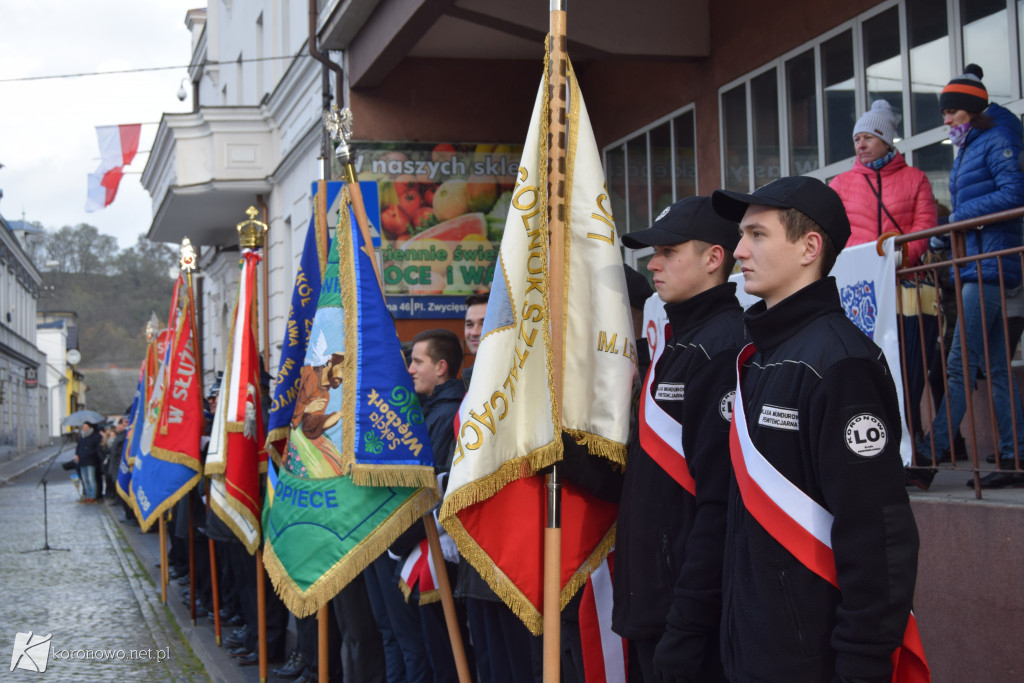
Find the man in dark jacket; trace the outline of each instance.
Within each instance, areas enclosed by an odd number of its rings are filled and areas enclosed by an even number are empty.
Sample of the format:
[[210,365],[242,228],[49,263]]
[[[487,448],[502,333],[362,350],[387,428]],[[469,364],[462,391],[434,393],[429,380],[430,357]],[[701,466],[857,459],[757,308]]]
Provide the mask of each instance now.
[[649,331],[659,337],[654,362],[642,390],[640,433],[631,445],[618,517],[614,596],[613,628],[630,641],[630,680],[723,682],[718,643],[722,564],[729,479],[729,429],[735,381],[735,358],[744,341],[741,308],[735,297],[735,284],[726,282],[734,263],[732,252],[738,240],[737,224],[717,216],[708,197],[688,197],[667,208],[650,228],[622,236],[627,248],[655,248],[648,266],[669,320],[669,328]]
[[80,468],[83,487],[83,497],[79,499],[79,503],[97,503],[97,473],[101,458],[101,437],[93,424],[86,422],[81,426],[81,437],[77,444],[74,460]]
[[[741,237],[734,254],[741,266],[746,293],[763,298],[745,313],[751,343],[740,353],[732,438],[733,483],[730,488],[724,569],[721,644],[725,674],[730,682],[881,683],[892,680],[892,657],[907,632],[916,577],[918,533],[904,486],[900,452],[901,418],[893,380],[880,349],[845,316],[835,280],[827,276],[851,232],[843,205],[837,194],[815,178],[791,177],[770,182],[750,195],[719,190],[712,195],[714,210],[727,219],[740,222]],[[910,649],[904,649],[901,665],[913,660]]]
[[[457,375],[463,359],[462,343],[452,331],[432,328],[414,336],[408,370],[420,399],[424,418],[434,457],[435,472],[441,474],[449,472],[455,446],[454,421],[466,389]],[[398,577],[389,586],[383,586],[385,600],[391,601],[387,608],[393,632],[403,653],[407,680],[457,681],[458,677],[440,603],[413,606],[404,604],[397,587]],[[396,569],[400,572],[410,552],[426,538],[424,526],[417,522],[391,545],[390,552],[400,558]],[[448,565],[449,574],[453,580],[453,565]],[[399,603],[393,602],[397,592]],[[419,601],[415,592],[412,599]]]

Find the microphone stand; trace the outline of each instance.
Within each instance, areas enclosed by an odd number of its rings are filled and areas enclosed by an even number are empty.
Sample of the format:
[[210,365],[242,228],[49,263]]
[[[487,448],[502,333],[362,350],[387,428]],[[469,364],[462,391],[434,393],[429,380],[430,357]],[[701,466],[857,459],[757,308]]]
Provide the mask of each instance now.
[[23,553],[46,551],[70,551],[70,548],[58,548],[50,547],[48,543],[48,525],[47,502],[47,477],[51,469],[53,464],[63,450],[66,444],[62,443],[60,448],[57,452],[51,459],[40,481],[37,485],[37,489],[41,485],[43,489],[44,515],[44,543],[43,547],[29,550],[21,551]]

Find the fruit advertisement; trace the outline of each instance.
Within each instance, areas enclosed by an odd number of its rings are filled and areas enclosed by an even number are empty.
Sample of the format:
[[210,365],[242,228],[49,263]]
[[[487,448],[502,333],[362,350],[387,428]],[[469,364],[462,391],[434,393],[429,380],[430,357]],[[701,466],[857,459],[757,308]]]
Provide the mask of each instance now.
[[[495,263],[522,151],[522,145],[405,142],[399,143],[358,143],[356,169],[360,181],[376,180],[379,195],[382,273],[387,301],[396,317],[462,317],[462,301],[468,294],[488,291],[495,272]],[[430,298],[431,306],[424,306],[426,299],[415,301],[406,297]]]

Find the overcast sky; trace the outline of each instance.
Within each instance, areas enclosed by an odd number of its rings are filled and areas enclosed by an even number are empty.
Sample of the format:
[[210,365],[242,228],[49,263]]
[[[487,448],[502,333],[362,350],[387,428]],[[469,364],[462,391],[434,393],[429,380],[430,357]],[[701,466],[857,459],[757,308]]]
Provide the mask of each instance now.
[[[162,112],[190,111],[191,101],[180,102],[176,95],[190,57],[190,37],[184,21],[188,9],[207,6],[204,0],[0,0],[0,164],[1,214],[8,220],[40,221],[48,230],[85,222],[116,238],[123,249],[134,244],[139,234],[148,232],[152,216],[152,203],[140,180]],[[139,152],[121,182],[117,198],[109,207],[93,213],[85,213],[87,177],[100,164],[95,126],[143,122]],[[174,70],[12,82],[8,79],[165,66],[183,66]]]

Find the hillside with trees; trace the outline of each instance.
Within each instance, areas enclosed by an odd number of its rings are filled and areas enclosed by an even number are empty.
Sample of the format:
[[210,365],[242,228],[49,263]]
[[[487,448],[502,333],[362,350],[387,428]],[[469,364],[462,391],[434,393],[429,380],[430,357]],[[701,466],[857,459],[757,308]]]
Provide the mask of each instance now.
[[53,231],[41,227],[43,232],[27,236],[26,250],[41,271],[43,280],[38,305],[38,311],[75,311],[78,316],[80,348],[83,368],[115,366],[138,369],[145,354],[145,326],[153,311],[165,325],[174,282],[169,272],[178,264],[177,247],[151,242],[142,234],[131,248],[120,250],[114,237],[100,234],[94,226],[81,224],[73,228],[69,226]]

